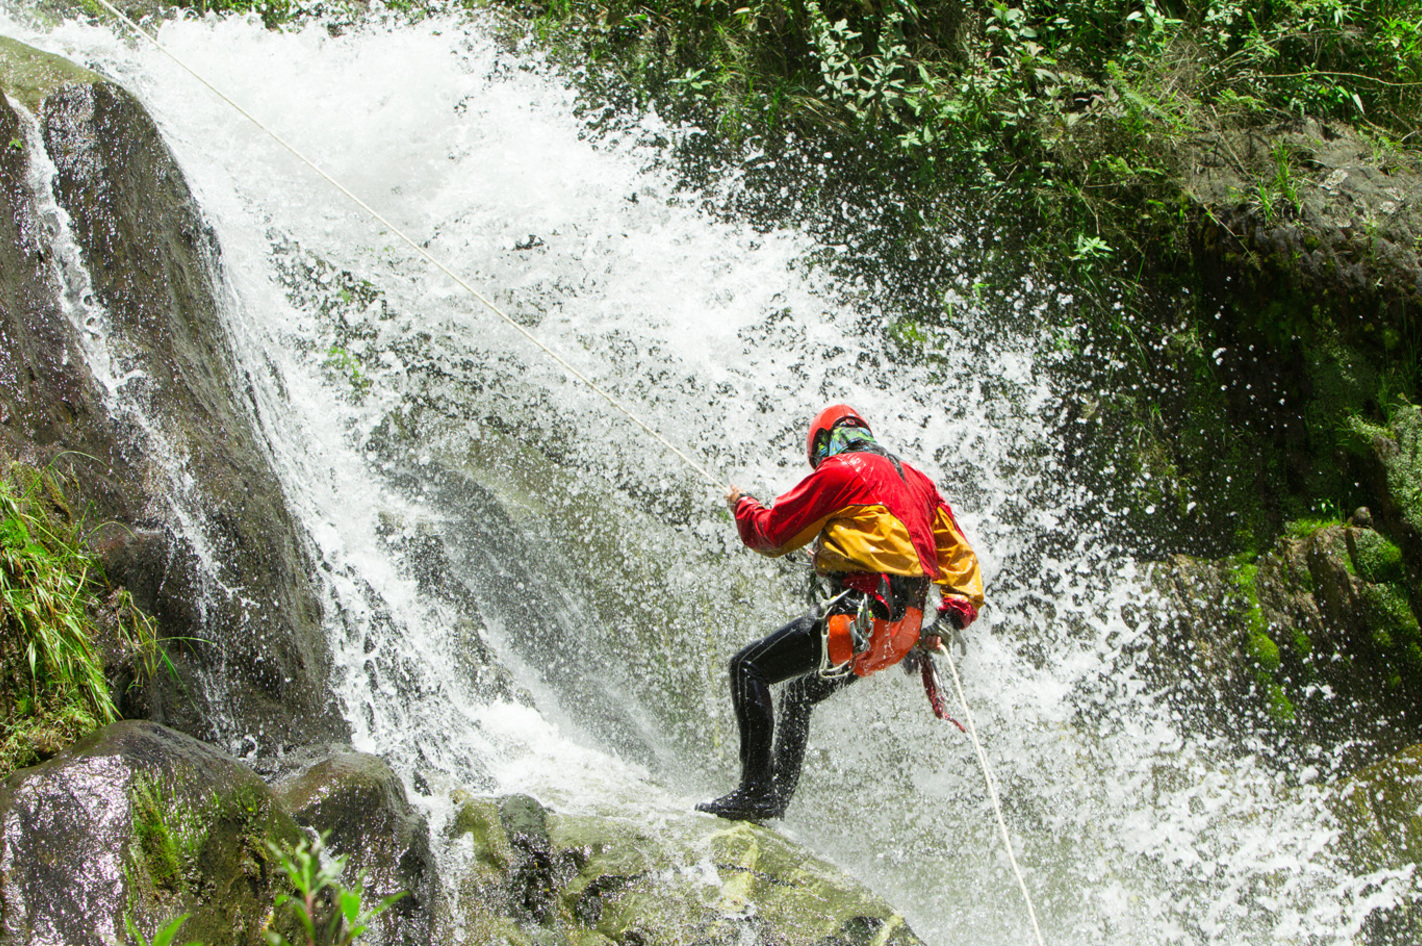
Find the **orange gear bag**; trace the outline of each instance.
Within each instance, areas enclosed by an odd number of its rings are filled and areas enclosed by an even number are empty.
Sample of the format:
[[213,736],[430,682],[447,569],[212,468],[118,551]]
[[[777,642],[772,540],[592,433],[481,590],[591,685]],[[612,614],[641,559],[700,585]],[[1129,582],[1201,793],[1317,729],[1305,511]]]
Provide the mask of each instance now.
[[827,647],[830,666],[839,667],[852,661],[850,669],[856,676],[864,677],[883,669],[898,664],[919,641],[923,615],[921,609],[909,606],[900,620],[892,622],[874,618],[868,648],[858,654],[854,653],[851,627],[855,619],[854,614],[836,614],[827,618]]

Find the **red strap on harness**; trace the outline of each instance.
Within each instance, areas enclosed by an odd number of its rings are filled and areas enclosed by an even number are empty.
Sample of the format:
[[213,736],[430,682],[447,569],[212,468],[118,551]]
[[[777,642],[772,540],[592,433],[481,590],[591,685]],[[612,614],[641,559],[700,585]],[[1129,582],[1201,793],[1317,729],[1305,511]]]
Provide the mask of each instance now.
[[922,657],[920,663],[921,676],[926,694],[934,713],[939,719],[950,721],[962,731],[966,732],[965,727],[948,713],[946,702],[942,694],[936,666],[931,656],[925,652]]

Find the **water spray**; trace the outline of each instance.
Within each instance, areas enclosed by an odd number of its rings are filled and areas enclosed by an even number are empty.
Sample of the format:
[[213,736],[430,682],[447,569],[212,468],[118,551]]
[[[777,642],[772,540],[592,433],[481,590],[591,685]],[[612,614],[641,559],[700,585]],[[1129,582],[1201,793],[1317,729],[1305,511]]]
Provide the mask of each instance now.
[[[723,489],[731,487],[725,478],[715,475],[549,347],[492,301],[302,152],[267,126],[137,24],[108,0],[96,0],[101,7],[143,39],[338,191],[422,258],[544,353],[568,375],[581,383],[702,477],[712,488]],[[956,666],[947,649],[939,651],[948,662],[969,734],[977,755],[1010,863],[1024,900],[1038,946],[1045,946],[1030,895],[1015,856],[991,770],[977,733]]]

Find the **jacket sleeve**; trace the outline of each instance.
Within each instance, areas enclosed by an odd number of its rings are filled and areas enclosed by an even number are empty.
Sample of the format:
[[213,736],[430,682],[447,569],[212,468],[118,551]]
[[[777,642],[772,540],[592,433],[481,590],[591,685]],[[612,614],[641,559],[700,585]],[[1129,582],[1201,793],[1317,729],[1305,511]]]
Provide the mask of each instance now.
[[779,497],[768,507],[750,497],[743,497],[736,506],[735,515],[739,535],[745,545],[755,551],[771,557],[783,556],[811,542],[831,518],[846,505],[847,485],[845,468],[841,465],[826,462],[788,492]]
[[959,626],[965,627],[975,619],[985,600],[980,567],[976,556],[966,539],[949,505],[939,495],[933,525],[939,576],[936,580],[942,595],[941,611],[953,613],[958,619]]

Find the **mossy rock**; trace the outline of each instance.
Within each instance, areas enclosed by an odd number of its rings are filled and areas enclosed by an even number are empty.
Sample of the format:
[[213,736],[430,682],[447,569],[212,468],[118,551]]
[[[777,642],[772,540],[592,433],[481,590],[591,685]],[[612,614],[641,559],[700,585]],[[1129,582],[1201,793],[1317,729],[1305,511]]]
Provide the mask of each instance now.
[[14,773],[0,786],[0,817],[5,825],[0,854],[10,867],[0,875],[0,898],[6,905],[0,939],[15,942],[61,942],[75,946],[123,941],[126,918],[148,937],[179,914],[190,914],[179,941],[199,940],[207,943],[265,944],[275,896],[287,889],[285,876],[270,855],[267,844],[290,845],[300,837],[299,829],[258,776],[222,751],[154,723],[125,720],[98,731],[46,763]]
[[1422,408],[1409,406],[1397,412],[1391,425],[1397,450],[1386,461],[1393,502],[1401,512],[1403,518],[1415,531],[1422,532]]
[[1372,583],[1392,583],[1404,581],[1405,576],[1403,554],[1401,548],[1370,528],[1349,531],[1348,552],[1355,571],[1361,578]]
[[853,879],[774,832],[752,824],[728,822],[696,814],[643,819],[554,812],[523,796],[501,799],[465,797],[461,797],[450,832],[473,842],[473,867],[462,886],[462,917],[457,909],[453,922],[518,944],[552,942],[576,944],[691,942],[704,943],[773,942],[789,944],[912,944],[920,942],[900,915]]
[[1422,634],[1407,577],[1410,569],[1403,548],[1372,528],[1333,521],[1294,526],[1264,554],[1252,559],[1214,561],[1177,557],[1154,570],[1156,584],[1166,595],[1166,607],[1154,617],[1151,670],[1190,711],[1214,728],[1233,730],[1264,727],[1328,745],[1371,743],[1386,750],[1396,749],[1422,718]]
[[513,850],[500,818],[497,800],[490,797],[474,796],[460,790],[455,796],[456,811],[449,825],[448,832],[452,837],[471,836],[472,845],[478,864],[494,872],[506,872],[511,868],[513,861]]
[[8,98],[21,104],[33,115],[39,115],[44,100],[66,86],[77,84],[90,84],[103,81],[100,75],[60,57],[35,49],[8,37],[0,37],[0,88]]
[[[1373,489],[1382,495],[1381,512],[1383,521],[1394,533],[1403,537],[1404,552],[1413,556],[1422,555],[1422,409],[1414,405],[1405,405],[1396,410],[1388,424],[1384,427],[1355,416],[1348,421],[1348,445],[1351,452],[1370,462],[1375,471]],[[1421,563],[1414,561],[1414,568]]]

